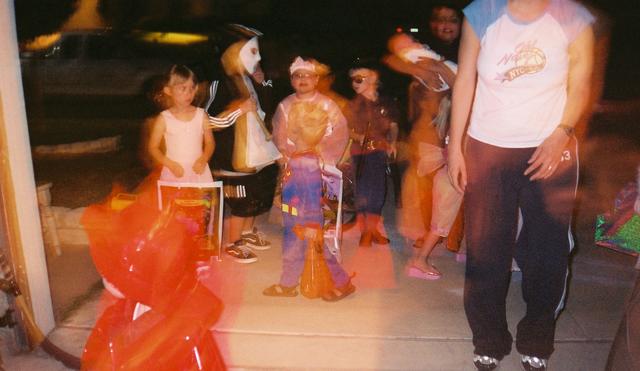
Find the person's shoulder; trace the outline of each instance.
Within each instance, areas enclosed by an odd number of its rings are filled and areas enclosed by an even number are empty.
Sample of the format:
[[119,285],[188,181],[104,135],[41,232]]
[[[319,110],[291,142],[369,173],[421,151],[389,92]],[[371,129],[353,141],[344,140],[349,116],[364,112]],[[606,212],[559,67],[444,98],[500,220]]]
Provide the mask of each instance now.
[[295,93],[292,93],[280,101],[279,105],[281,105],[285,106],[290,104],[296,99],[295,97]]
[[157,129],[165,127],[170,114],[169,110],[164,110],[159,113],[151,120],[150,127],[154,129]]
[[328,96],[322,93],[318,92],[316,92],[316,96],[314,98],[315,100],[323,102],[333,102]]
[[195,110],[196,117],[205,116],[206,112],[205,112],[204,108],[200,107],[196,107],[196,112]]
[[502,10],[503,8],[507,6],[507,0],[474,0],[468,4],[463,10],[465,12],[465,16],[468,11],[481,12],[491,14]]
[[336,102],[328,96],[318,92],[316,96],[317,102],[321,104],[325,110],[334,110],[341,111],[340,108]]
[[361,95],[357,94],[355,96],[348,100],[347,99],[346,105],[347,109],[351,111],[353,111],[358,105],[360,101],[359,98],[359,96]]
[[159,113],[157,117],[160,119],[164,119],[168,117],[171,117],[172,115],[169,109],[165,109]]
[[505,9],[507,5],[507,0],[475,0],[462,10],[467,21],[472,27],[479,39],[482,38],[487,28],[495,22],[505,13]]
[[551,8],[558,8],[571,9],[575,10],[580,8],[584,8],[586,11],[587,7],[581,2],[576,0],[551,0],[549,6]]
[[595,18],[593,16],[586,6],[574,0],[552,0],[549,7],[549,11],[551,15],[565,23],[574,20],[590,22]]
[[573,0],[552,0],[549,7],[549,13],[563,29],[569,41],[573,41],[584,28],[594,23],[595,19],[589,10],[582,4]]

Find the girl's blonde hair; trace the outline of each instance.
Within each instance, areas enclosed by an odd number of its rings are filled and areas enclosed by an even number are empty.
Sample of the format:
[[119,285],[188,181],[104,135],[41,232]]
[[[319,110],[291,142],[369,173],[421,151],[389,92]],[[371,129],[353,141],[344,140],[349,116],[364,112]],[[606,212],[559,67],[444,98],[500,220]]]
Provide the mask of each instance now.
[[193,71],[187,67],[183,65],[174,64],[162,77],[159,83],[154,88],[153,100],[160,110],[169,108],[171,105],[171,99],[163,92],[164,88],[178,84],[190,80],[197,84],[197,77]]
[[171,86],[190,80],[197,84],[197,80],[195,74],[192,70],[187,67],[183,65],[173,65],[166,75],[165,80],[165,86]]

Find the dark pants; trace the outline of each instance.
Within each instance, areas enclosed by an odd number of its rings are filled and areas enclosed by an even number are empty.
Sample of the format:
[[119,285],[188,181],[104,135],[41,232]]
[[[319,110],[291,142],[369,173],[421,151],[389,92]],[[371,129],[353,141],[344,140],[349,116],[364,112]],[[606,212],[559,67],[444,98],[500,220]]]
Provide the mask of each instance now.
[[[527,306],[526,314],[517,326],[516,347],[520,353],[547,359],[553,351],[556,318],[563,305],[568,271],[568,258],[573,245],[570,227],[577,182],[577,169],[576,146],[573,140],[563,154],[563,159],[553,176],[544,180],[530,181],[528,176],[522,175],[535,148],[500,148],[470,139],[466,150],[468,181],[465,196],[465,229],[468,247],[464,299],[465,310],[473,335],[474,353],[501,359],[511,351],[512,337],[508,330],[505,299],[509,285],[511,261],[514,256],[522,271],[522,293]],[[519,236],[517,230],[519,209],[522,213],[523,228]]]
[[386,151],[375,151],[366,154],[354,155],[352,160],[356,167],[355,192],[356,208],[359,213],[363,213],[381,215],[386,195]]
[[396,207],[402,207],[401,194],[401,182],[405,169],[406,171],[407,163],[405,162],[394,161],[389,163],[390,176],[393,186],[394,200]]

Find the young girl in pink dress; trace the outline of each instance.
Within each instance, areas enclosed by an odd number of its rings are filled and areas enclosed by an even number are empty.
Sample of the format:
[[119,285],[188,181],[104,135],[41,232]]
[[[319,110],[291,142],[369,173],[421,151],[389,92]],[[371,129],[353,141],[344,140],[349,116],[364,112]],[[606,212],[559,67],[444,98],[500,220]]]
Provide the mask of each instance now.
[[[215,143],[211,132],[208,128],[208,117],[202,108],[197,107],[192,104],[195,97],[196,89],[195,75],[190,69],[181,65],[173,65],[168,74],[162,92],[170,100],[170,107],[159,114],[153,126],[149,140],[148,150],[153,160],[162,165],[160,180],[183,182],[209,182],[213,181],[211,172],[208,166],[208,162],[213,152]],[[163,138],[165,143],[166,152],[164,154],[161,148]]]

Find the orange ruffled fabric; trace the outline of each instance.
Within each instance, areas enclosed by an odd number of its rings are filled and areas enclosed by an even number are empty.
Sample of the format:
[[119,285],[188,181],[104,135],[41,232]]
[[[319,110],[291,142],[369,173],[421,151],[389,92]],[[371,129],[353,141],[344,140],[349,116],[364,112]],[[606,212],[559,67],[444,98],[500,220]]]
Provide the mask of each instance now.
[[[227,369],[210,330],[221,314],[223,306],[221,301],[197,279],[195,260],[197,249],[194,242],[192,229],[176,216],[175,208],[169,207],[161,212],[157,210],[152,186],[147,188],[134,203],[121,211],[112,210],[108,203],[89,206],[82,217],[82,223],[89,237],[91,255],[99,272],[125,298],[119,298],[103,312],[89,338],[82,355],[82,370],[214,370]],[[151,308],[134,319],[134,311],[139,303]]]

